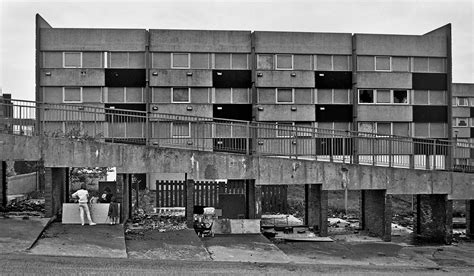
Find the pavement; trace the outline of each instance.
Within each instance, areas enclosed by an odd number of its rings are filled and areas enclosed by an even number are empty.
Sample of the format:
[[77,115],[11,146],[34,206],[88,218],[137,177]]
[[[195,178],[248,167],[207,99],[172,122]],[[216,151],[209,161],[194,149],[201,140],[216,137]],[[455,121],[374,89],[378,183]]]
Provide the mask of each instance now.
[[192,229],[168,232],[148,231],[132,235],[125,235],[123,225],[71,225],[55,222],[48,224],[49,219],[37,218],[9,217],[11,218],[0,218],[0,254],[18,253],[27,255],[62,256],[79,256],[83,257],[145,260],[209,262],[229,262],[295,264],[401,267],[413,267],[423,269],[461,268],[474,271],[474,242],[461,242],[455,245],[437,246],[410,246],[405,243],[383,242],[379,239],[360,235],[341,235],[333,236],[333,242],[271,242],[260,234],[217,235],[213,237],[199,238]]

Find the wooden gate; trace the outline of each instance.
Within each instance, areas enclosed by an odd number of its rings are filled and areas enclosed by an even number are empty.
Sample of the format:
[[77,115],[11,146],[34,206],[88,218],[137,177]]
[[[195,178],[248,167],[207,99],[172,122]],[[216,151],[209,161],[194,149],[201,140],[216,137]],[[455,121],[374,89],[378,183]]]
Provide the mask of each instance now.
[[[194,183],[194,205],[198,206],[219,207],[219,194],[245,194],[246,190],[245,180],[228,180],[228,182],[206,181],[198,181]],[[186,207],[186,186],[184,181],[156,181],[156,207]]]
[[156,181],[156,207],[186,207],[186,186],[184,181]]
[[287,195],[287,191],[288,185],[261,185],[262,197],[262,213],[282,213],[284,214],[288,212]]

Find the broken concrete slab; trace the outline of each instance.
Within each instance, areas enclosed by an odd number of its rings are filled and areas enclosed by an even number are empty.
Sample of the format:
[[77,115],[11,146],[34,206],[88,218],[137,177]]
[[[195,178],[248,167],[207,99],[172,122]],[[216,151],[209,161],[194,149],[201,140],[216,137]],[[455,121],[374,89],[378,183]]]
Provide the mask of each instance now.
[[31,217],[11,217],[0,217],[0,253],[6,253],[21,252],[26,250],[31,247],[38,237],[40,235],[50,219],[49,218]]
[[45,231],[34,247],[30,251],[31,253],[41,255],[71,256],[122,258],[127,258],[124,233],[122,225],[97,225],[93,226],[69,225],[58,223],[52,223]]
[[285,263],[291,261],[277,246],[272,243],[261,234],[249,234],[245,235],[241,234],[239,235],[217,235],[213,238],[202,238],[204,244],[210,254],[212,259],[216,261],[248,262]]
[[127,235],[126,244],[129,258],[140,259],[174,260],[206,261],[210,261],[211,259],[201,241],[197,236],[194,230],[188,229],[183,230],[164,232],[160,232],[156,230],[146,231],[145,230],[139,235]]

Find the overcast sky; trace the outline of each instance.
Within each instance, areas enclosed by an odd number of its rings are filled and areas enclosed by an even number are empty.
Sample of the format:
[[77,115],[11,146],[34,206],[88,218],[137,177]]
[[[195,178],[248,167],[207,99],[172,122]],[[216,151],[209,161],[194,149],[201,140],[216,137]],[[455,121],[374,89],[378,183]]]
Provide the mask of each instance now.
[[453,82],[474,83],[474,6],[472,0],[301,0],[262,0],[258,1],[238,0],[207,1],[203,0],[184,0],[122,1],[98,0],[91,1],[9,0],[0,0],[0,44],[1,50],[0,85],[5,93],[11,93],[14,99],[34,99],[35,75],[35,14],[38,13],[55,28],[116,28],[171,29],[203,29],[326,32],[400,34],[420,35],[449,23],[452,23],[453,61]]

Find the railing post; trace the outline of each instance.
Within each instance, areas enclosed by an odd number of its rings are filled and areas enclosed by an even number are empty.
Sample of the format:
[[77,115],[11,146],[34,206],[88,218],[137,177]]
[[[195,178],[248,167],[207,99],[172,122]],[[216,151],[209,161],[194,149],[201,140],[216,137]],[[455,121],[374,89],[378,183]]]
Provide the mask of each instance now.
[[246,139],[246,154],[249,155],[250,155],[250,122],[247,121],[246,126],[246,134],[247,132]]
[[392,159],[393,157],[392,141],[392,137],[390,137],[388,138],[389,148],[389,167],[391,168],[393,165]]
[[434,139],[433,146],[433,170],[436,170],[436,139]]
[[414,138],[411,138],[411,145],[409,157],[409,167],[410,169],[414,169],[415,167],[415,150],[417,142],[412,139]]
[[372,161],[372,165],[375,166],[376,164],[375,146],[375,142],[376,142],[375,138],[372,133],[372,135],[370,140],[371,142],[371,149]]
[[295,152],[295,159],[298,159],[298,128],[299,127],[295,126],[294,134]]

